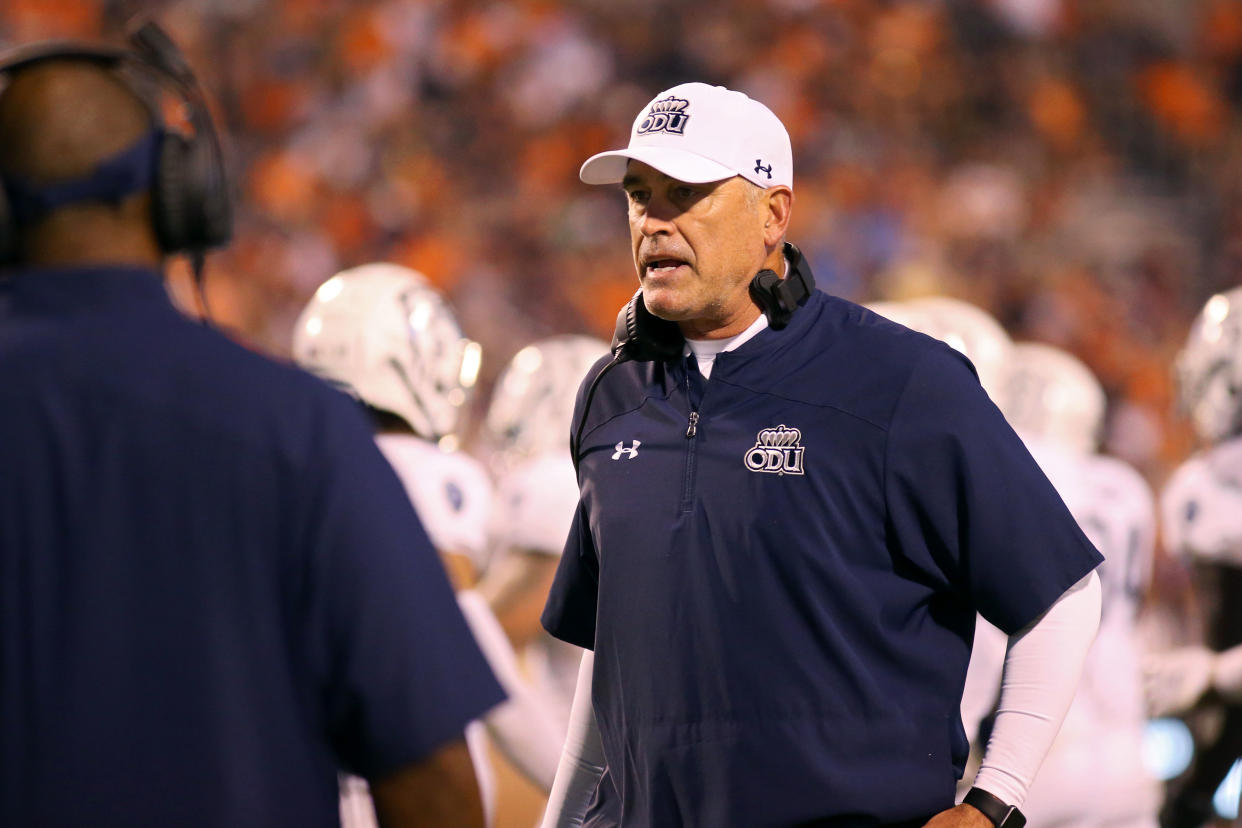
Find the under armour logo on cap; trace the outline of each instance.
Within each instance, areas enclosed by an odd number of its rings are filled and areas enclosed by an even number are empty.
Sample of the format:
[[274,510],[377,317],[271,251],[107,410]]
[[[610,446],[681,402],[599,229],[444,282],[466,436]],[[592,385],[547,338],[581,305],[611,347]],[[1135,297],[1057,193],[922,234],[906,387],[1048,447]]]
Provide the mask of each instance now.
[[768,179],[772,179],[772,165],[770,164],[766,166],[762,165],[761,159],[756,159],[754,170],[756,174],[763,172],[767,174]]

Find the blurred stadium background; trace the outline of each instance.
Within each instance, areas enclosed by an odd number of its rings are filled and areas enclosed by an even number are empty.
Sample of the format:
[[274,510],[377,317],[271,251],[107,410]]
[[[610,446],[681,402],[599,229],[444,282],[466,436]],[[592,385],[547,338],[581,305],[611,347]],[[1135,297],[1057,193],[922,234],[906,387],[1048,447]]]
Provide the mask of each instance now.
[[184,0],[6,0],[0,7],[0,45],[48,37],[115,38],[133,13],[155,14],[184,46],[217,103],[242,204],[237,243],[209,262],[209,300],[216,318],[255,348],[287,354],[293,318],[316,286],[339,268],[382,258],[417,267],[447,292],[470,334],[485,346],[484,387],[516,349],[538,336],[569,330],[608,335],[617,309],[634,287],[620,197],[579,184],[575,169],[590,153],[624,141],[631,116],[657,90],[689,78],[724,83],[764,100],[788,123],[795,145],[797,201],[793,233],[828,290],[859,301],[939,292],[966,298],[992,311],[1017,338],[1049,341],[1075,352],[1101,377],[1110,395],[1108,446],[1159,484],[1189,448],[1189,431],[1173,412],[1169,365],[1195,311],[1214,290],[1242,283],[1242,5],[1232,0],[691,0],[674,4],[649,0]]
[[[632,115],[659,89],[690,79],[726,84],[765,101],[786,123],[794,140],[796,205],[791,239],[803,247],[824,289],[860,302],[943,292],[991,310],[1015,338],[1058,344],[1087,362],[1110,396],[1106,449],[1136,465],[1156,488],[1194,447],[1189,426],[1174,412],[1171,364],[1194,314],[1214,291],[1242,284],[1242,4],[1235,0],[777,0],[181,0],[3,0],[0,4],[0,47],[47,37],[119,39],[126,21],[139,12],[156,16],[182,45],[215,101],[240,201],[238,236],[232,248],[208,260],[207,295],[216,321],[256,349],[287,356],[295,317],[317,285],[340,268],[385,259],[421,269],[450,298],[468,335],[485,346],[480,410],[490,384],[513,352],[535,338],[567,331],[609,337],[616,311],[635,287],[620,195],[579,184],[575,170],[593,152],[624,143]],[[1164,569],[1156,588],[1171,599],[1186,587],[1175,570]],[[194,309],[185,272],[172,275],[179,302]]]

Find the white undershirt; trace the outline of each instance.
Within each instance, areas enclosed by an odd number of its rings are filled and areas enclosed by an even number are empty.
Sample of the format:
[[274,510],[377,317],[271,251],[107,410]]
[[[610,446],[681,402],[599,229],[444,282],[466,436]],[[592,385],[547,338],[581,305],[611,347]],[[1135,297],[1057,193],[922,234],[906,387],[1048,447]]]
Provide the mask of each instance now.
[[682,355],[695,355],[699,371],[705,379],[710,377],[715,358],[719,353],[734,350],[751,339],[769,326],[766,314],[760,313],[756,320],[744,331],[730,338],[712,340],[686,339],[686,347]]

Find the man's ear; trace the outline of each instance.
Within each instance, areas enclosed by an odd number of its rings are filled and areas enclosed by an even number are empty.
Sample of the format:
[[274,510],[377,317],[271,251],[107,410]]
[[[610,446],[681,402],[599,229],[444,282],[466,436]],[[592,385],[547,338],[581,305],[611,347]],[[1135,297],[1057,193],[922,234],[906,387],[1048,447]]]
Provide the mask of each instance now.
[[765,213],[764,230],[764,242],[769,248],[779,246],[786,235],[791,215],[793,197],[792,190],[786,186],[775,186],[765,190],[762,202]]

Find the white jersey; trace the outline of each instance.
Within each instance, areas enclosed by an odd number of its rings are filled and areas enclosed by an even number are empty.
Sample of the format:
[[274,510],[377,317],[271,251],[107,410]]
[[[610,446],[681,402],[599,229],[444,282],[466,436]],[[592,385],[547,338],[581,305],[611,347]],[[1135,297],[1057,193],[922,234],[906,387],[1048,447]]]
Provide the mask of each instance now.
[[1114,457],[1084,456],[1073,482],[1049,478],[1067,491],[1066,502],[1081,527],[1105,559],[1098,571],[1103,589],[1100,629],[1086,661],[1080,685],[1060,731],[1028,795],[1025,812],[1033,826],[1155,826],[1160,799],[1159,785],[1142,764],[1142,739],[1146,721],[1140,674],[1141,645],[1136,624],[1140,604],[1152,573],[1155,541],[1155,503],[1150,487],[1136,470]]
[[1160,507],[1165,546],[1167,551],[1187,558],[1242,567],[1242,488],[1242,437],[1236,437],[1196,454],[1182,464],[1171,477],[1161,495]]
[[[487,561],[486,529],[491,509],[491,490],[489,478],[481,465],[467,454],[444,452],[436,444],[408,434],[381,434],[376,437],[377,444],[403,484],[433,545],[440,551],[466,554],[480,572]],[[489,742],[484,724],[476,720],[466,726],[464,735],[479,785],[487,824],[492,825],[495,809],[496,783],[491,763]],[[375,828],[377,821],[366,781],[352,776],[343,776],[341,782],[340,815],[343,828]]]
[[408,434],[382,434],[376,437],[379,447],[401,480],[434,546],[442,552],[451,552],[468,555],[479,573],[486,567],[488,554],[487,533],[492,505],[492,492],[489,478],[481,463],[465,453],[443,451],[436,444]]
[[538,455],[513,467],[497,482],[492,527],[493,537],[505,548],[533,551],[559,558],[570,530],[579,495],[574,469],[569,454],[557,452]]
[[[1106,560],[1099,568],[1103,601],[1099,631],[1087,659],[1080,685],[1059,733],[1031,787],[1023,809],[1030,825],[1040,828],[1047,826],[1103,826],[1155,828],[1160,796],[1158,784],[1141,764],[1141,743],[1146,720],[1139,668],[1140,644],[1136,623],[1139,604],[1151,576],[1155,541],[1155,505],[1151,489],[1138,472],[1120,460],[1102,455],[1082,455],[1028,439],[1028,447],[1087,535]],[[985,653],[984,660],[995,664],[997,655]],[[996,692],[998,675],[989,686]],[[990,647],[999,646],[993,636]]]
[[[566,452],[540,454],[514,467],[497,484],[492,532],[496,546],[504,554],[533,552],[557,557],[561,555],[578,503],[579,492],[572,461]],[[567,725],[569,708],[573,697],[582,649],[555,639],[545,633],[528,646],[523,654],[530,681],[536,690],[554,700],[561,723]]]

